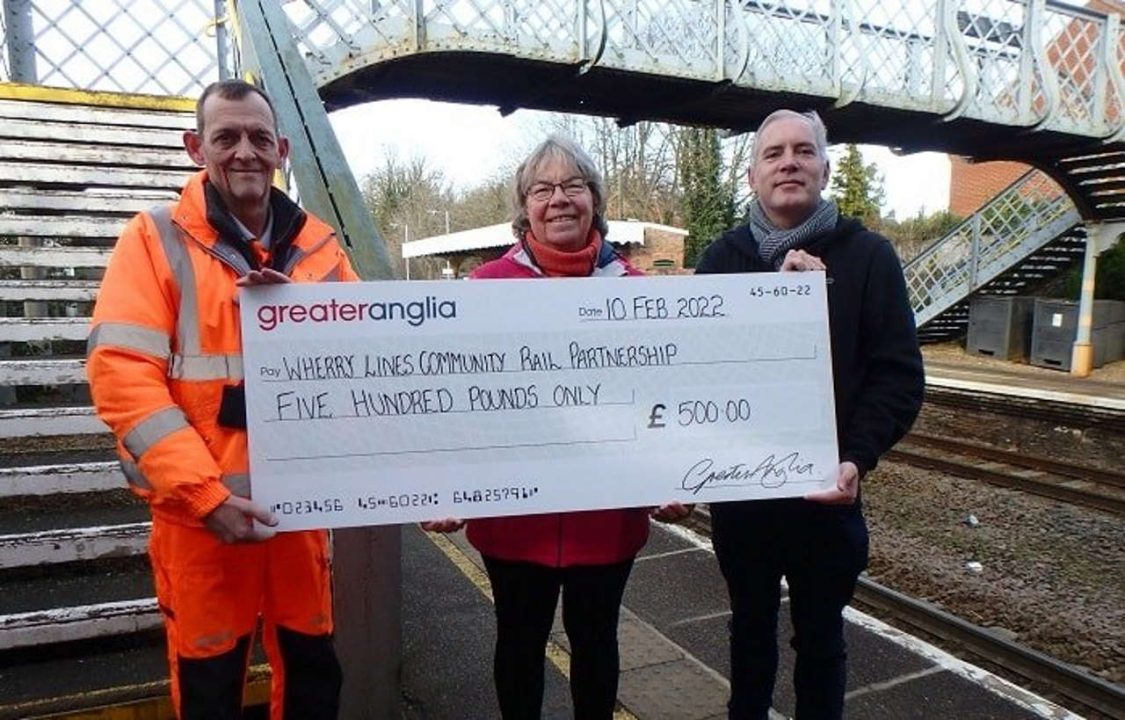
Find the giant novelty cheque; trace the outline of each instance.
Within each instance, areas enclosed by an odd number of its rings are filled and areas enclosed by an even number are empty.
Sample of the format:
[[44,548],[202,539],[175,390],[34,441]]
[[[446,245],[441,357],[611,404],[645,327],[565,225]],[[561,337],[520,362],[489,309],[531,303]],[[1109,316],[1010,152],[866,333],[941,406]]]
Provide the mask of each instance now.
[[824,274],[820,273],[752,274],[637,278],[296,284],[252,288],[241,299],[253,499],[279,515],[281,530],[402,523],[449,517],[465,518],[605,508],[798,496],[833,485],[838,464]]

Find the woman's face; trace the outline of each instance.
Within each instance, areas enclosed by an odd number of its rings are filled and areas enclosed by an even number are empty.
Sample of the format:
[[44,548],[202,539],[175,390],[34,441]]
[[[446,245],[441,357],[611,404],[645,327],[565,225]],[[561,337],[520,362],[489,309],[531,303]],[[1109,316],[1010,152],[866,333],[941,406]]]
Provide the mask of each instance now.
[[593,219],[593,195],[585,179],[572,164],[556,157],[549,158],[537,168],[524,200],[531,231],[537,240],[560,250],[573,251],[585,248]]

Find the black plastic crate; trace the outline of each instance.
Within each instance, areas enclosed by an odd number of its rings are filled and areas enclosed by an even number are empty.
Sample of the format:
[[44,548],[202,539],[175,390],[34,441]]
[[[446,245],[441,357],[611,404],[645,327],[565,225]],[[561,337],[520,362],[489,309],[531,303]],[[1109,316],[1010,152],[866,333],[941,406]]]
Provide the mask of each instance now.
[[[1034,316],[1032,334],[1030,362],[1034,365],[1070,371],[1071,367],[1071,356],[1077,335],[1078,312],[1079,304],[1073,301],[1037,298],[1034,304]],[[1093,366],[1097,367],[1122,358],[1125,328],[1125,302],[1108,300],[1096,300],[1093,305],[1091,335],[1093,350]]]
[[1034,298],[1015,296],[978,296],[971,300],[966,349],[971,354],[1010,360],[1027,359],[1030,348]]

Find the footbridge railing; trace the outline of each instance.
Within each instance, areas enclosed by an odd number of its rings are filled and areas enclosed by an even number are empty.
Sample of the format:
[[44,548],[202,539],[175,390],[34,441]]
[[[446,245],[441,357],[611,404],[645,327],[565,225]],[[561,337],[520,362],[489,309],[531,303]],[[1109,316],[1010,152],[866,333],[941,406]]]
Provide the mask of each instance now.
[[1038,127],[1102,139],[1122,133],[1125,122],[1122,106],[1125,47],[1117,16],[1054,0],[702,0],[389,0],[372,3],[344,3],[327,0],[301,0],[284,6],[318,86],[327,86],[359,68],[420,53],[445,52],[503,53],[526,59],[573,65],[583,71],[604,68],[832,99],[838,104],[861,103],[1020,127]]
[[965,221],[910,261],[905,267],[909,295],[917,325],[922,327],[1015,267],[1045,246],[1069,232],[1082,222],[1073,203],[1057,184],[1041,171],[1033,170],[1020,178]]
[[[1095,11],[1063,0],[572,0],[379,0],[372,2],[297,0],[281,4],[317,87],[326,88],[362,68],[412,56],[444,52],[499,54],[522,60],[573,66],[580,72],[610,70],[800,96],[841,107],[853,103],[1015,127],[1048,130],[1088,138],[1125,138],[1125,40],[1117,13]],[[226,42],[227,3],[222,0],[110,0],[94,3],[71,0],[4,0],[6,57],[12,58],[12,43],[35,45],[36,84],[88,89],[190,96],[204,83],[233,67],[231,43]],[[0,71],[0,80],[28,76],[9,60]],[[362,96],[328,98],[337,104],[361,101]]]

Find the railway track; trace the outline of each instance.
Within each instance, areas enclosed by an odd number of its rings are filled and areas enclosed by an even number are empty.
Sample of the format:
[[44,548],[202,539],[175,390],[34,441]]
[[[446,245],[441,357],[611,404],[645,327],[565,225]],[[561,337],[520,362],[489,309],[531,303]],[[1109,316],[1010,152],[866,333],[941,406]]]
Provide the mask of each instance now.
[[1125,434],[1125,412],[1116,409],[995,393],[958,389],[927,384],[925,391],[925,404],[974,412],[985,412],[1027,419],[1035,419],[1055,424],[1085,428],[1096,428]]
[[980,480],[994,485],[1018,490],[1119,515],[1125,515],[1125,473],[1005,450],[956,439],[911,433],[897,446],[886,454],[885,459],[962,477]]
[[[925,601],[914,598],[885,586],[867,577],[861,577],[851,604],[909,633],[928,638],[959,657],[974,663],[987,663],[1041,693],[1049,693],[1073,710],[1084,712],[1095,711],[1102,716],[1117,720],[1125,718],[1125,688],[1102,678],[1085,669],[1062,661],[1015,642],[987,628],[972,624]],[[711,530],[708,508],[699,507],[685,525],[709,538]]]

